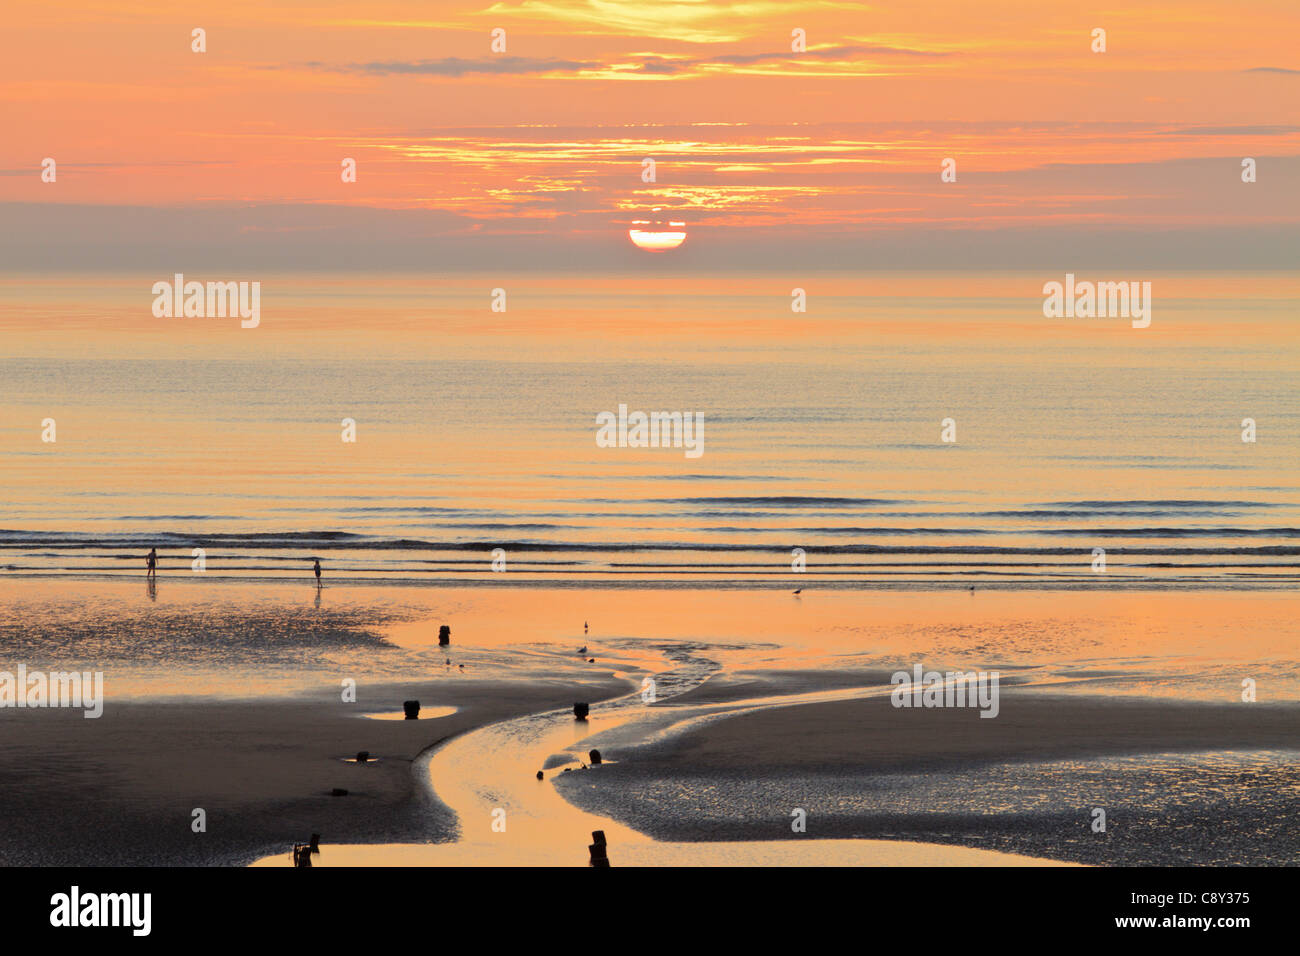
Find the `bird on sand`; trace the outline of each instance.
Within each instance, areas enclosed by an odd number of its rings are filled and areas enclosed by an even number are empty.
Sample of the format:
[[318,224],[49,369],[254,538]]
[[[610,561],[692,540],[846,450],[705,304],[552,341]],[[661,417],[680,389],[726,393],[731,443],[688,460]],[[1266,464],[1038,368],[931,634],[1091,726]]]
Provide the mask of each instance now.
[[802,593],[802,588],[798,589],[791,593],[795,594],[793,595],[798,595]]

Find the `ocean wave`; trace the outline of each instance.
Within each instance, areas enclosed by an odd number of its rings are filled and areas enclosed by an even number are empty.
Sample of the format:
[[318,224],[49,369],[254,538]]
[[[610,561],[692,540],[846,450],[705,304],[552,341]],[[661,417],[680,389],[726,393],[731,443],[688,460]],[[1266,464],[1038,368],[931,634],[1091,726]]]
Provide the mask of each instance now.
[[[255,551],[292,550],[302,552],[318,551],[488,553],[498,547],[510,553],[541,553],[602,554],[663,552],[742,553],[779,555],[788,562],[792,545],[802,547],[809,554],[1043,555],[1075,555],[1088,552],[1090,547],[953,544],[928,545],[843,543],[822,546],[806,540],[807,535],[864,534],[866,529],[782,529],[786,541],[723,542],[717,541],[571,541],[508,539],[464,541],[438,541],[410,538],[390,538],[342,531],[229,533],[225,534],[162,532],[151,534],[127,532],[94,536],[69,532],[41,532],[0,530],[0,550],[31,555],[34,547],[63,553],[69,550],[146,551],[151,547],[182,549],[201,547],[211,551],[223,548],[240,548]],[[1108,555],[1300,555],[1300,545],[1151,546],[1106,544]],[[1253,534],[1287,537],[1300,536],[1300,531],[1278,536],[1277,529],[1219,529],[1223,534],[1209,534],[1205,530],[1167,529],[1174,534],[1151,537],[1230,537]],[[1104,537],[1142,538],[1151,529],[1073,529],[1069,532],[1100,539]],[[960,539],[970,532],[947,529],[871,529],[898,538],[918,534],[948,534]]]

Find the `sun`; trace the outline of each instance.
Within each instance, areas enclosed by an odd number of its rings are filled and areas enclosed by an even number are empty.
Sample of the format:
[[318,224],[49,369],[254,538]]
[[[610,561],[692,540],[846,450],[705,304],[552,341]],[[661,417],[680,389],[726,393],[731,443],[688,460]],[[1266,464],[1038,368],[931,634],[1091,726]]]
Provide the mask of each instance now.
[[[653,252],[663,252],[678,248],[686,240],[685,223],[681,221],[669,221],[659,218],[654,219],[634,221],[628,232],[630,239],[638,248]],[[655,208],[652,213],[660,213],[661,209]]]

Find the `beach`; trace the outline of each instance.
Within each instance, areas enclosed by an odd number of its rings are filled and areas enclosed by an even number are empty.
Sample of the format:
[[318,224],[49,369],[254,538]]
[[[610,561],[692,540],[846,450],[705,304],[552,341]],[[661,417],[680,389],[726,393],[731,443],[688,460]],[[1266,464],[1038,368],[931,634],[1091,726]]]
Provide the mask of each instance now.
[[[0,772],[7,836],[0,844],[0,864],[49,866],[242,865],[269,854],[287,857],[292,846],[318,832],[340,842],[453,839],[458,821],[430,795],[411,767],[426,747],[481,723],[564,704],[577,695],[597,700],[618,690],[616,683],[597,679],[583,684],[563,681],[519,683],[475,682],[453,687],[419,684],[359,686],[359,704],[341,704],[337,690],[290,699],[228,701],[182,700],[109,704],[102,719],[85,721],[79,712],[31,710],[6,714],[5,760]],[[399,712],[404,699],[434,700],[458,711],[448,716],[418,720],[368,719],[363,713],[376,707]],[[194,832],[195,808],[205,811],[205,831]],[[357,751],[368,750],[373,758],[364,765],[354,762]],[[348,791],[346,796],[331,796],[335,787]]]
[[[1019,687],[1004,694],[999,718],[985,722],[974,712],[938,709],[913,713],[893,708],[885,696],[754,710],[708,723],[656,744],[607,748],[616,762],[595,776],[572,776],[559,782],[561,792],[580,806],[605,812],[661,840],[700,841],[789,840],[789,807],[808,811],[808,833],[827,838],[904,840],[991,849],[1023,856],[1098,865],[1288,865],[1300,857],[1300,847],[1289,823],[1300,804],[1300,776],[1296,764],[1300,711],[1296,705],[1189,704],[1057,695]],[[1092,830],[1097,808],[1106,811],[1107,830]]]
[[[291,845],[321,833],[320,865],[584,865],[591,830],[605,829],[616,865],[887,864],[893,865],[1190,864],[1294,861],[1297,846],[1283,826],[1297,808],[1296,596],[1286,593],[869,592],[651,588],[425,587],[254,585],[163,578],[152,601],[137,582],[86,580],[67,598],[67,581],[7,580],[5,602],[44,626],[26,631],[25,659],[105,667],[104,716],[87,720],[76,710],[20,709],[5,711],[4,818],[46,822],[43,834],[8,826],[0,854],[14,864],[288,865]],[[995,720],[970,709],[892,707],[890,676],[913,663],[1001,673],[1001,700]],[[104,609],[90,631],[74,609],[87,601]],[[410,698],[422,701],[422,720],[395,719]],[[1258,701],[1241,701],[1241,677],[1258,681]],[[1108,812],[1105,832],[1090,829],[1097,807]],[[139,629],[167,622],[142,649]],[[589,720],[574,720],[573,702],[590,703]],[[450,647],[436,645],[442,622],[452,627]],[[343,681],[356,681],[356,702],[343,701]],[[196,807],[206,814],[206,832],[192,830]],[[363,765],[348,761],[363,749],[379,759]],[[795,809],[806,812],[803,831],[790,829]]]

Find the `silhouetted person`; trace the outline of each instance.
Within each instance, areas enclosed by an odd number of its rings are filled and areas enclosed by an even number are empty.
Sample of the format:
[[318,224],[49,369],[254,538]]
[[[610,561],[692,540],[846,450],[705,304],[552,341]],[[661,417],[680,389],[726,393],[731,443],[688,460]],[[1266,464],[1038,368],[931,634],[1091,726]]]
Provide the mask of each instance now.
[[314,572],[318,588],[321,587],[321,567],[319,559],[315,559],[314,566]]
[[147,557],[147,577],[154,577],[156,574],[156,569],[157,559],[156,548],[152,548]]

